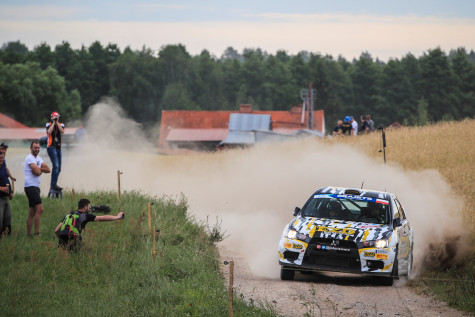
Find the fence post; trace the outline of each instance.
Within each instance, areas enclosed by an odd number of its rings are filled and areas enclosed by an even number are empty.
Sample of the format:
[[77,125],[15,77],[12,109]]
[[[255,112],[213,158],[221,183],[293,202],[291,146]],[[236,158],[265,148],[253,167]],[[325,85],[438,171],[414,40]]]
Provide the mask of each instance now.
[[155,225],[153,228],[153,254],[152,252],[153,256],[153,261],[155,264],[156,252],[156,234]]
[[230,264],[229,273],[229,317],[233,317],[233,277],[234,261],[232,260],[228,263]]
[[[153,230],[152,229],[151,224],[151,203],[149,203],[147,204],[148,210],[148,223],[149,231]],[[155,227],[154,230],[152,231],[155,231]]]

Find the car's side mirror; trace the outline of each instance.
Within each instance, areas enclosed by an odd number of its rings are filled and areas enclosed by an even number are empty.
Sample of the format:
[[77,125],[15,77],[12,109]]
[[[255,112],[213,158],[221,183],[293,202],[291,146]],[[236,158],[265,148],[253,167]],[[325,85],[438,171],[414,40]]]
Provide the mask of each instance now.
[[394,228],[402,226],[402,222],[401,218],[396,218],[394,219],[393,220],[393,226]]
[[295,207],[293,214],[294,216],[298,216],[296,215],[302,210],[298,207]]

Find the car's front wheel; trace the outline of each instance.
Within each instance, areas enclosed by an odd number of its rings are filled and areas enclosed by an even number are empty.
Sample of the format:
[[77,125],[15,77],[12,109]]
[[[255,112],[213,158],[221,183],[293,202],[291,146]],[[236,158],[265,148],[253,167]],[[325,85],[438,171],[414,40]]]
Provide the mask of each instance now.
[[280,274],[281,280],[293,280],[295,275],[295,270],[286,268],[283,266],[281,266],[281,270]]

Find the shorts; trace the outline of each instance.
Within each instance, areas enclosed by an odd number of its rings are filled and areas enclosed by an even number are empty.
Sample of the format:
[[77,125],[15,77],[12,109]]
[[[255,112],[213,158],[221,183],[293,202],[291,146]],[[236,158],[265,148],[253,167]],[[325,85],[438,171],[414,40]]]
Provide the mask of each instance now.
[[29,207],[34,207],[37,205],[42,203],[42,201],[40,195],[40,189],[39,187],[31,186],[29,187],[25,187],[24,190],[28,199],[29,203]]

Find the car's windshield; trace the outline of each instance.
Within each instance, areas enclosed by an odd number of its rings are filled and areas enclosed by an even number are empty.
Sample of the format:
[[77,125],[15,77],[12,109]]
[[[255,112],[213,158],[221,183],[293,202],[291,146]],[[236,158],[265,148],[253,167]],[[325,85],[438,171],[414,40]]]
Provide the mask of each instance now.
[[350,195],[326,194],[316,194],[306,203],[302,210],[302,216],[309,217],[327,218],[331,219],[372,223],[381,224],[386,224],[390,222],[389,203],[387,200]]

